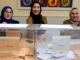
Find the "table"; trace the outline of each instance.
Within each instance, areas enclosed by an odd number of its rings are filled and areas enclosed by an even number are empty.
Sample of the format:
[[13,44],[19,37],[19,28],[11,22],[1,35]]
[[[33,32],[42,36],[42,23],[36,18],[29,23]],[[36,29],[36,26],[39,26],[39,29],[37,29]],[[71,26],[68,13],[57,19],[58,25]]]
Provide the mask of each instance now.
[[8,40],[10,39],[6,40],[7,39],[3,40],[0,40],[0,60],[34,60],[34,42],[30,42],[26,40],[28,39],[23,39],[25,38],[18,40]]

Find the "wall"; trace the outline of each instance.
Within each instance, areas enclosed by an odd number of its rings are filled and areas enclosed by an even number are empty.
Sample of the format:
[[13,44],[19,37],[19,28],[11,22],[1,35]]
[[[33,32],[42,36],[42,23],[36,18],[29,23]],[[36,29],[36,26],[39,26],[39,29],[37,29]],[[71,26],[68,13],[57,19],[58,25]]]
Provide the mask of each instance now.
[[[29,9],[28,11],[26,10],[19,10],[18,7],[18,0],[0,0],[0,12],[2,9],[2,7],[7,5],[11,6],[14,10],[14,16],[29,16]],[[53,10],[55,11],[44,11],[41,13],[45,16],[68,16],[69,12],[70,11],[65,10],[67,11],[57,11]],[[76,0],[77,2],[77,4],[75,4],[77,8],[78,6],[79,10],[80,8],[79,9],[80,3],[79,5],[80,0]]]
[[[47,16],[48,24],[62,24],[64,23],[62,22],[70,17],[62,16]],[[20,16],[22,17],[18,16],[14,16],[16,17],[12,17],[16,20],[17,20],[22,24],[26,24],[26,20],[28,16]]]

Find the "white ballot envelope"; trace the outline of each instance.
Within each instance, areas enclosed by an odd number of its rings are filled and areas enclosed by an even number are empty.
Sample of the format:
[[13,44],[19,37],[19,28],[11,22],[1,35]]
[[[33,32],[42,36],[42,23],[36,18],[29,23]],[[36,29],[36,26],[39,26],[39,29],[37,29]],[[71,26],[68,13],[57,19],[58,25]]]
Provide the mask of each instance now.
[[53,39],[52,42],[52,49],[55,51],[65,51],[70,50],[70,43],[71,37],[69,36],[53,36],[52,39]]

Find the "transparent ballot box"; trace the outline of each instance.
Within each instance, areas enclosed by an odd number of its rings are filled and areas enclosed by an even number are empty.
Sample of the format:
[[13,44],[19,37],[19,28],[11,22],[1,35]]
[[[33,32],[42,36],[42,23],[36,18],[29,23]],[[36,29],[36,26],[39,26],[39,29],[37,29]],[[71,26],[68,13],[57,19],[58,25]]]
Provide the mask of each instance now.
[[16,59],[21,60],[80,60],[79,57],[80,59],[80,52],[79,54],[80,50],[80,28],[75,26],[67,25],[56,25],[38,24],[34,25],[36,24],[13,24],[15,25],[11,24],[2,24],[4,25],[0,25],[0,60],[18,60]]
[[76,55],[76,53],[79,57],[80,55],[80,54],[78,54],[74,51],[77,51],[77,47],[74,46],[80,46],[79,43],[80,45],[80,31],[79,27],[74,28],[74,26],[68,25],[42,25],[44,24],[40,25],[40,27],[36,29],[35,33],[36,39],[35,45],[36,53],[36,60],[73,60],[74,59],[75,60],[77,58]]

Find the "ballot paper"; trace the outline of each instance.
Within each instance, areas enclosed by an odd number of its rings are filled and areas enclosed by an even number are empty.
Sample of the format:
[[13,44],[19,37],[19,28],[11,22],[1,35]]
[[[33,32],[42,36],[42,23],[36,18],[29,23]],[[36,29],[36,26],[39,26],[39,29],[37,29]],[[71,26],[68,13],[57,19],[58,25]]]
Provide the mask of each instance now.
[[40,54],[36,56],[38,57],[36,58],[39,58],[43,60],[48,60],[53,56],[49,54]]
[[53,51],[68,51],[70,48],[70,43],[71,37],[69,36],[53,36],[52,39],[52,47]]
[[[54,54],[47,54],[45,53],[45,54],[39,54],[37,55],[37,58],[43,59],[42,60],[71,60],[75,58],[75,56],[73,51],[68,51],[67,53],[64,53],[66,55],[58,57],[53,56]],[[57,53],[55,53],[57,55]],[[59,54],[59,53],[58,54]]]
[[46,43],[45,42],[41,44],[39,43],[37,43],[36,47],[36,51],[39,53],[45,53],[47,51],[48,47]]

